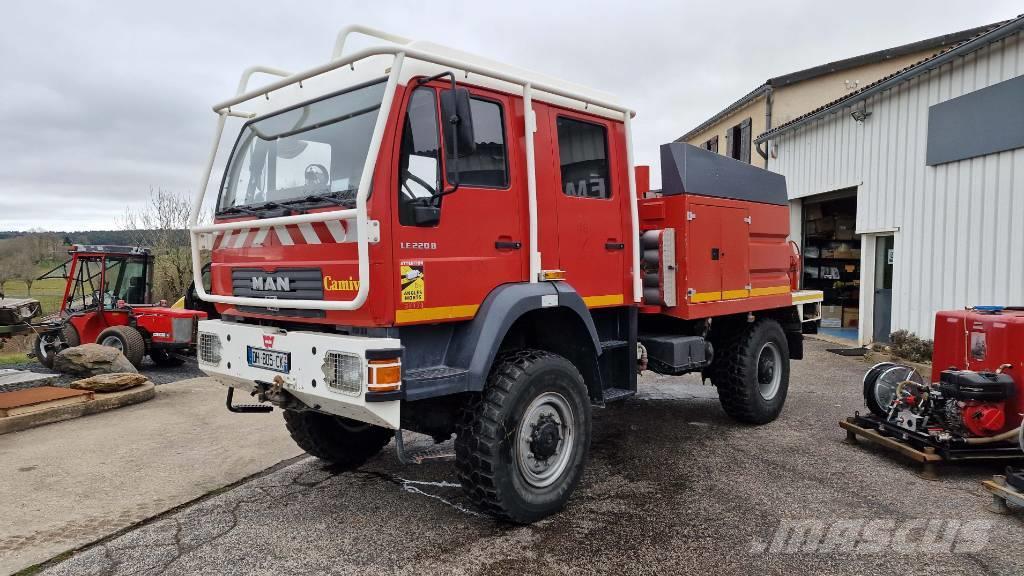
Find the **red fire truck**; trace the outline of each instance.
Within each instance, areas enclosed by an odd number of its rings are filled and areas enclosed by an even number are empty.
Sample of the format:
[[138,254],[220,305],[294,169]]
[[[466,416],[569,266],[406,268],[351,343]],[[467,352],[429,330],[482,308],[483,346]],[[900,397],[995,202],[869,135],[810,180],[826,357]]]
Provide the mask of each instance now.
[[[228,407],[235,411],[268,411],[278,406],[295,441],[309,453],[340,466],[358,466],[394,439],[401,455],[403,429],[455,441],[457,474],[468,495],[486,512],[516,522],[531,522],[560,510],[580,479],[591,439],[591,408],[633,396],[640,368],[667,374],[701,372],[717,386],[724,411],[741,422],[763,424],[778,417],[788,392],[789,360],[802,358],[802,324],[818,319],[821,293],[797,291],[799,257],[790,243],[785,181],[774,173],[679,143],[661,149],[662,190],[646,191],[645,170],[633,170],[631,111],[608,95],[447,48],[358,26],[341,31],[329,62],[297,74],[260,66],[244,72],[237,95],[216,105],[217,135],[193,205],[199,214],[224,125],[234,117],[243,121],[219,183],[214,224],[191,223],[197,296],[216,305],[220,318],[199,323],[200,369],[228,386]],[[344,43],[355,32],[384,41],[379,45],[346,54]],[[199,255],[204,248],[213,252],[208,287],[200,280]],[[253,393],[262,404],[233,406],[232,389]],[[257,89],[247,87],[255,72],[280,77]]]

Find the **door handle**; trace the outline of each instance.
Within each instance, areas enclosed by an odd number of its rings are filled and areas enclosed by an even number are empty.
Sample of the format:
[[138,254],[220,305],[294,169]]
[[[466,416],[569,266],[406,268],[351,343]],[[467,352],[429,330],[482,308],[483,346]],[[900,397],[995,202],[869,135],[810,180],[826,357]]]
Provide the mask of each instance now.
[[495,242],[495,249],[511,249],[516,250],[521,249],[522,243],[518,241],[509,241],[499,240]]
[[620,242],[606,242],[605,247],[608,250],[622,250],[625,248],[625,244]]

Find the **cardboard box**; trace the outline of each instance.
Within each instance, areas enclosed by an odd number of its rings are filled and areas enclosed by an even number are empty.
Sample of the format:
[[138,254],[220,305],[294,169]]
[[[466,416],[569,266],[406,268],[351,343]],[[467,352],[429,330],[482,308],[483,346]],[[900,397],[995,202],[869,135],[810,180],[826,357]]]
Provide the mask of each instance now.
[[806,245],[804,249],[804,256],[808,258],[816,258],[820,257],[820,250],[818,246],[812,245]]
[[842,327],[857,327],[859,320],[859,309],[852,307],[844,307],[842,314]]
[[843,306],[823,305],[821,308],[821,326],[837,328],[842,326],[843,310]]
[[819,203],[813,203],[805,205],[804,210],[806,220],[817,220],[823,218],[822,205]]
[[856,223],[855,219],[845,218],[837,218],[835,225],[835,240],[852,240],[856,237],[855,233]]

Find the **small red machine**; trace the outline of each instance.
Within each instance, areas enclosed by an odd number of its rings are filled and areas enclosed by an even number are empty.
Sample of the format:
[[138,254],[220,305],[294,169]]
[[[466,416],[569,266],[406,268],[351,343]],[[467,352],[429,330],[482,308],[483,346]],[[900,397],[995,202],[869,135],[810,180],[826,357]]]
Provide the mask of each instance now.
[[158,365],[176,365],[181,363],[180,353],[194,353],[195,337],[198,321],[207,317],[204,312],[149,304],[153,264],[153,257],[147,248],[101,245],[76,245],[69,252],[72,258],[39,278],[63,278],[67,280],[60,310],[56,319],[43,325],[34,345],[34,355],[44,365],[51,368],[57,351],[86,342],[94,342],[119,349],[132,364],[138,367],[146,354]]
[[1024,308],[978,307],[965,310],[939,312],[936,316],[932,383],[925,382],[912,368],[893,363],[883,363],[872,368],[865,377],[864,393],[867,406],[881,421],[882,426],[899,432],[905,437],[946,450],[953,449],[1019,452],[1019,447],[1013,446],[1020,432],[1024,389]]

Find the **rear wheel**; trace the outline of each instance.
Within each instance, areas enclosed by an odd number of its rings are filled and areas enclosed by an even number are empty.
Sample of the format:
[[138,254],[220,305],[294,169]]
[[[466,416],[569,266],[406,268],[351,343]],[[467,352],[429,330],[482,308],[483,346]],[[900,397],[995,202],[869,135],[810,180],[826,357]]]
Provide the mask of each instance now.
[[561,510],[582,477],[590,441],[591,414],[589,397],[582,377],[574,365],[563,357],[543,351],[521,350],[507,355],[496,361],[486,389],[466,407],[456,441],[456,464],[463,489],[479,508],[496,517],[520,523],[534,522]]
[[184,363],[184,359],[177,355],[166,350],[157,348],[151,350],[149,356],[157,366],[164,367],[174,367],[182,365]]
[[73,325],[69,324],[64,324],[59,331],[55,331],[39,334],[36,339],[33,346],[33,351],[38,361],[47,368],[52,369],[56,355],[63,349],[78,346],[80,343],[79,335]]
[[143,358],[145,354],[145,341],[141,333],[133,327],[129,326],[115,326],[105,330],[98,335],[97,342],[99,344],[117,349],[128,359],[131,364],[137,368],[141,367]]
[[283,414],[289,433],[298,446],[311,455],[344,469],[357,468],[382,450],[391,440],[394,434],[393,430],[341,417],[310,411],[299,411],[285,410]]
[[764,318],[747,325],[746,329],[725,341],[723,351],[716,354],[716,366],[712,372],[712,382],[717,387],[722,407],[729,416],[741,422],[753,424],[764,424],[775,420],[782,410],[788,393],[789,375],[789,351],[787,338],[780,324],[772,319]]

